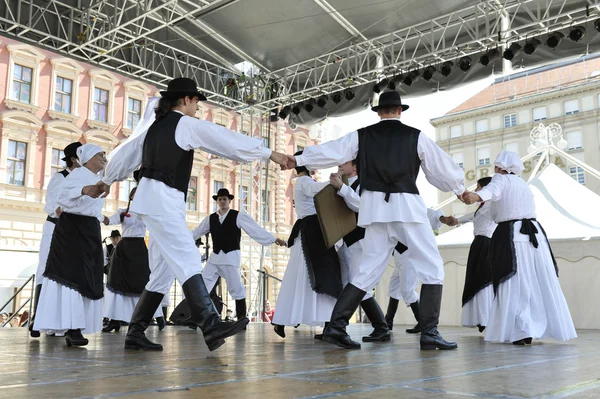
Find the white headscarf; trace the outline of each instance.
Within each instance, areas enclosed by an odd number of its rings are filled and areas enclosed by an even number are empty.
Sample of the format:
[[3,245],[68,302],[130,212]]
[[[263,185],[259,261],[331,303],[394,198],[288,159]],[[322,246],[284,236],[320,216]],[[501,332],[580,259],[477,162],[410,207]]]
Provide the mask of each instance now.
[[510,173],[518,174],[524,170],[524,166],[522,162],[517,153],[511,151],[503,150],[498,155],[494,163],[495,166]]
[[102,148],[94,144],[85,144],[77,149],[77,155],[82,166],[89,161],[93,157],[97,154],[105,152]]

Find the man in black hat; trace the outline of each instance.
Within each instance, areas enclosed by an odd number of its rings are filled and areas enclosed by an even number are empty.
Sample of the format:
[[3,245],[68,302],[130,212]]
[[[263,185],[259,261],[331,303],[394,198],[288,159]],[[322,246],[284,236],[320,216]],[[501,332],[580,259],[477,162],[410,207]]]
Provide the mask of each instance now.
[[105,246],[105,274],[108,274],[108,266],[110,262],[110,259],[116,247],[120,241],[121,239],[121,235],[119,231],[120,230],[112,230],[109,238],[110,238],[111,243]]
[[285,246],[286,242],[262,228],[248,213],[231,209],[230,205],[234,197],[226,188],[222,188],[212,197],[217,203],[218,208],[216,212],[205,218],[193,232],[193,236],[195,240],[210,232],[213,244],[213,250],[202,273],[207,288],[210,292],[219,277],[223,277],[227,283],[227,288],[231,296],[236,302],[236,316],[238,320],[246,316],[246,289],[240,275],[241,259],[240,244],[242,230],[261,245],[270,245],[274,243],[281,246]]
[[[65,179],[73,169],[80,167],[76,151],[82,144],[79,142],[75,142],[66,146],[63,151],[64,155],[62,159],[66,164],[66,168],[54,174],[47,185],[44,210],[48,215],[45,222],[44,221],[42,236],[40,243],[38,267],[35,274],[37,283],[34,295],[34,316],[37,309],[40,294],[48,255],[49,253],[52,236],[55,226],[62,211],[57,202],[58,195]],[[39,331],[32,330],[33,325],[33,321],[29,324],[31,337],[40,337]]]
[[381,93],[378,105],[372,108],[380,116],[380,122],[321,145],[307,147],[301,156],[289,156],[286,168],[305,166],[311,169],[322,169],[335,166],[356,159],[361,193],[358,225],[365,228],[365,236],[361,242],[363,251],[359,271],[345,287],[333,310],[330,322],[324,333],[324,340],[345,348],[358,349],[360,344],[353,341],[346,331],[350,318],[359,305],[366,292],[371,290],[380,281],[395,246],[400,242],[408,247],[407,255],[414,266],[419,280],[423,283],[420,296],[421,349],[456,349],[456,343],[445,341],[437,330],[441,303],[444,274],[443,264],[427,215],[427,209],[416,185],[418,171],[422,168],[428,181],[442,191],[451,191],[460,196],[464,191],[464,173],[441,148],[418,130],[402,123],[399,116],[410,107],[402,104],[400,96],[396,91]]
[[194,156],[194,149],[201,149],[216,155],[240,162],[248,162],[260,159],[270,159],[282,165],[287,159],[284,154],[274,152],[264,146],[262,140],[245,136],[213,123],[194,118],[199,102],[207,99],[199,92],[194,81],[186,78],[177,78],[169,82],[167,90],[162,92],[155,113],[155,120],[146,132],[136,135],[118,148],[105,169],[105,177],[99,182],[97,196],[102,191],[107,195],[112,182],[125,180],[141,164],[141,180],[130,210],[140,216],[149,231],[149,253],[151,272],[150,279],[135,309],[126,338],[125,347],[133,349],[162,350],[162,346],[148,340],[144,333],[163,297],[169,290],[175,277],[180,282],[189,306],[192,320],[202,329],[205,341],[212,352],[224,343],[224,339],[241,331],[250,320],[242,316],[236,323],[224,323],[216,312],[202,276],[201,255],[194,244],[192,233],[187,227],[186,216],[186,197]]

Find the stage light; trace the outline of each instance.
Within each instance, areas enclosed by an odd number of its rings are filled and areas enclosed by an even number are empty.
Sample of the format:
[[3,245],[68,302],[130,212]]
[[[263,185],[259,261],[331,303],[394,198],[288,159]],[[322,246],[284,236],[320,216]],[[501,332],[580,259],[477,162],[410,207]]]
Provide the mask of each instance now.
[[444,77],[448,77],[452,71],[454,67],[454,63],[451,61],[447,61],[442,64],[442,66],[440,72]]
[[564,37],[564,35],[561,31],[556,31],[549,35],[546,41],[546,45],[550,48],[554,49],[555,48],[560,44]]
[[386,78],[382,80],[373,87],[373,91],[376,93],[379,93],[385,89],[388,85],[388,79]]
[[321,108],[325,107],[326,104],[328,100],[329,99],[327,95],[321,95],[317,100],[317,105]]
[[487,66],[491,63],[500,58],[500,54],[499,49],[495,48],[489,50],[484,54],[481,56],[479,61],[482,65]]
[[541,43],[541,41],[540,40],[536,38],[532,38],[525,44],[523,48],[523,52],[528,55],[530,55],[534,53]]
[[303,104],[301,103],[297,103],[293,105],[291,109],[293,114],[296,115],[297,115],[301,112],[303,108]]
[[400,84],[403,80],[405,76],[404,74],[401,74],[394,76],[389,82],[387,86],[388,89],[394,91]]
[[279,113],[279,117],[282,119],[286,119],[288,116],[291,110],[291,108],[290,106],[286,106],[282,108]]
[[314,108],[314,104],[315,106],[316,102],[314,99],[308,99],[304,104],[304,108],[309,114]]
[[270,122],[277,122],[279,119],[278,114],[278,110],[276,109],[272,109],[270,112]]
[[594,21],[594,27],[599,33],[600,31],[600,18]]
[[516,42],[513,42],[503,53],[503,58],[509,61],[511,61],[521,52],[522,48],[520,44]]
[[337,92],[333,94],[332,97],[333,102],[336,104],[340,103],[342,99],[342,95],[341,92]]
[[350,101],[355,98],[355,94],[353,90],[349,88],[348,88],[344,90],[344,97],[349,101]]
[[430,81],[433,76],[437,70],[436,69],[434,66],[430,65],[424,69],[423,74],[422,76],[424,80],[429,81]]
[[420,75],[418,70],[416,70],[411,72],[404,78],[403,83],[408,86],[411,86],[413,82],[414,82],[418,79]]
[[463,56],[459,61],[459,67],[462,71],[467,72],[470,68],[472,64],[472,61],[470,57],[468,56]]
[[572,28],[568,35],[569,39],[575,42],[579,42],[585,35],[586,31],[586,27],[579,25],[581,26],[576,26]]

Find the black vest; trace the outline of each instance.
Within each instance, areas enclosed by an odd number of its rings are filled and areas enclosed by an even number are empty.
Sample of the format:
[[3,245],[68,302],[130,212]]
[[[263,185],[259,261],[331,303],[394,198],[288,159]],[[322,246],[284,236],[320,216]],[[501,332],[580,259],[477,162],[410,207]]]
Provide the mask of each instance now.
[[140,179],[143,177],[160,181],[167,185],[184,193],[184,198],[186,199],[193,162],[194,156],[194,150],[187,151],[178,146],[175,140],[175,133],[178,122],[183,115],[177,112],[169,112],[164,118],[153,123],[148,130],[143,146],[142,164],[140,171]]
[[366,190],[386,193],[385,201],[388,202],[390,193],[404,193],[419,194],[416,183],[420,165],[420,160],[418,156],[417,147],[420,131],[395,120],[384,120],[376,124],[358,130],[359,144],[357,159],[357,169],[360,181],[361,191]]
[[[365,229],[361,227],[357,226],[354,230],[346,235],[343,239],[348,248],[355,243],[363,239],[365,235]],[[356,190],[359,185],[359,179],[358,179],[350,186],[352,190],[356,191]],[[355,213],[357,222],[358,222],[358,213]]]
[[56,173],[59,173],[65,177],[66,178],[69,174],[69,172],[65,169]]
[[237,227],[237,223],[238,211],[230,209],[222,224],[219,221],[219,216],[217,212],[210,215],[210,232],[212,237],[213,247],[213,252],[217,254],[221,252],[228,253],[235,250],[240,250],[241,233],[241,229]]

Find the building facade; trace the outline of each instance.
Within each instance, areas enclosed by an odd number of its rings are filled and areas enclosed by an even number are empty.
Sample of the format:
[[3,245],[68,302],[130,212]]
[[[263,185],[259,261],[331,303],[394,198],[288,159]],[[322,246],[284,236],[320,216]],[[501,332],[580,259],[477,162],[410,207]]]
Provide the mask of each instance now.
[[[595,169],[600,171],[600,57],[594,56],[519,73],[498,79],[491,85],[442,117],[431,120],[431,124],[435,127],[437,144],[446,151],[465,172],[466,186],[471,186],[481,177],[494,175],[493,162],[498,153],[504,149],[516,152],[522,157],[528,154],[531,130],[542,122],[545,126],[557,122],[562,128],[563,136],[567,143],[566,152]],[[600,181],[591,176],[580,167],[557,155],[551,155],[550,160],[580,183],[600,195]],[[458,200],[442,208],[446,214],[459,215],[472,211],[471,207],[467,207]],[[522,175],[527,180],[539,157],[523,162],[526,168]],[[439,192],[438,197],[439,203],[449,198],[452,194]]]
[[[158,94],[157,88],[112,72],[79,62],[0,36],[0,259],[9,257],[15,263],[15,254],[38,252],[45,215],[43,209],[46,189],[52,175],[64,167],[62,149],[71,142],[94,143],[109,152],[130,135],[143,114],[147,98]],[[232,206],[258,216],[260,204],[265,204],[264,220],[266,228],[278,237],[287,238],[295,218],[292,201],[293,189],[292,174],[274,165],[256,164],[241,165],[197,150],[187,197],[187,220],[191,230],[205,217],[216,209],[212,197],[221,187],[228,188],[236,198]],[[284,120],[269,124],[257,117],[242,115],[201,102],[197,118],[211,121],[243,134],[261,137],[271,149],[289,154],[316,142],[308,137],[308,131],[299,127],[293,131]],[[114,185],[103,209],[108,217],[127,205],[128,195],[136,183],[132,179]],[[274,246],[265,249],[265,271],[281,278],[287,264],[288,249]],[[243,261],[244,274],[248,285],[256,284],[257,278],[251,277],[259,266],[260,252],[250,246],[248,239],[244,236]],[[267,298],[275,299],[279,285],[272,279],[268,285]],[[103,227],[102,233],[105,238],[118,226]],[[0,261],[0,269],[13,267],[10,262]]]

